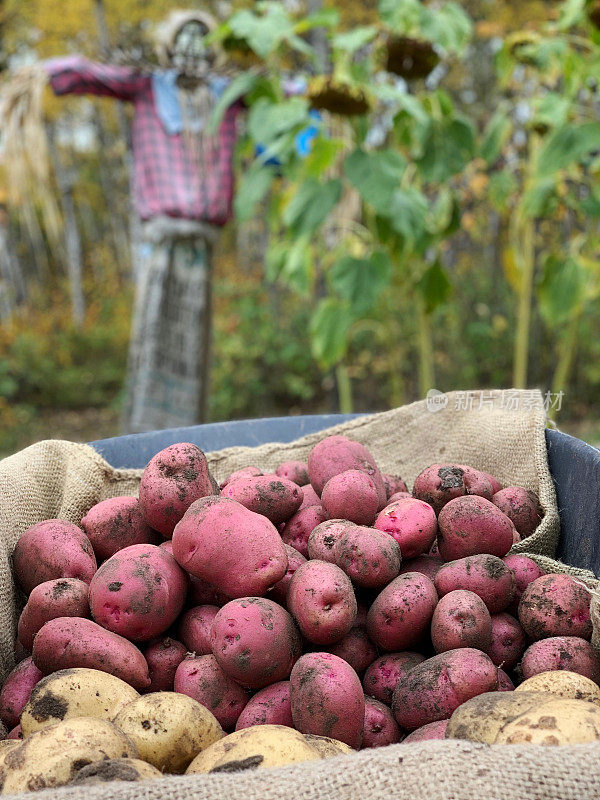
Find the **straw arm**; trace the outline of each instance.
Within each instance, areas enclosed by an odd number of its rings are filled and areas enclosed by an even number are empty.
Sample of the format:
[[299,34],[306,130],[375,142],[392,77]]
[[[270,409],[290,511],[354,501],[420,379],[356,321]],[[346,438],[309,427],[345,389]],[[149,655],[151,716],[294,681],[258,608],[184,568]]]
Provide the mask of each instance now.
[[147,89],[151,79],[149,75],[141,73],[129,67],[103,64],[91,61],[81,56],[68,56],[45,60],[42,65],[48,76],[52,87],[56,95],[73,94],[90,94],[111,97],[119,100],[133,102],[139,94]]

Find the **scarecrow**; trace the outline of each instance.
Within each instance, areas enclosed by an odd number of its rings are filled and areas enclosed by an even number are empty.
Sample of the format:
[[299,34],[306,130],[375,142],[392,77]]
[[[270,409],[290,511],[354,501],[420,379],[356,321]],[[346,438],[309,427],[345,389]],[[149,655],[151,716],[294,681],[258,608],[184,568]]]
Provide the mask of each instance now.
[[220,228],[230,217],[234,181],[232,161],[240,102],[229,107],[215,136],[208,134],[209,121],[216,102],[228,84],[220,49],[205,46],[205,37],[217,26],[213,17],[203,11],[174,11],[158,32],[158,46],[161,69],[144,73],[129,67],[98,64],[79,56],[50,59],[42,65],[56,95],[92,93],[132,103],[133,190],[135,209],[141,220],[141,240],[136,258],[136,291],[131,337],[123,428],[129,432],[190,425],[205,420],[211,319],[211,253]]

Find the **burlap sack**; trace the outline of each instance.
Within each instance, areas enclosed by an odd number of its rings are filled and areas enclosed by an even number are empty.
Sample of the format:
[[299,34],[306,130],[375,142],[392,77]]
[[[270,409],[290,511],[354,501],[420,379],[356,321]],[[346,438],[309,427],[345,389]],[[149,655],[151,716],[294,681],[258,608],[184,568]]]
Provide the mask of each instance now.
[[[242,797],[246,800],[392,800],[469,800],[492,799],[565,800],[600,797],[600,744],[553,748],[479,745],[450,741],[398,745],[329,761],[239,775],[191,776],[132,785],[114,783],[99,787],[49,790],[42,797],[49,799],[132,800],[220,800],[227,797]],[[522,485],[537,492],[546,516],[535,533],[513,549],[531,555],[552,571],[569,571],[595,586],[593,574],[552,561],[559,537],[559,519],[553,483],[549,472],[544,435],[545,419],[541,395],[536,392],[489,392],[469,399],[464,393],[449,393],[446,406],[434,412],[425,401],[386,412],[363,417],[286,444],[273,443],[253,448],[239,447],[206,454],[217,481],[235,469],[250,464],[270,470],[283,460],[306,457],[311,447],[327,433],[343,433],[369,446],[383,471],[401,475],[410,485],[422,468],[436,461],[466,463],[494,474],[501,482]],[[96,501],[121,494],[136,494],[141,470],[115,470],[92,449],[84,445],[52,440],[38,443],[0,462],[0,672],[4,676],[13,664],[13,642],[19,599],[10,573],[10,556],[19,535],[38,520],[57,517],[77,522]]]

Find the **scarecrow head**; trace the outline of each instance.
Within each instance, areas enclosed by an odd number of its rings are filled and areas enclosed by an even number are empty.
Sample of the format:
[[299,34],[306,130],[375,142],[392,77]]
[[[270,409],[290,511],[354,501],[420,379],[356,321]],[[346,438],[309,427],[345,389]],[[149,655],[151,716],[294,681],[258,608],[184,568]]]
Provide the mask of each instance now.
[[159,57],[163,67],[175,69],[183,76],[190,79],[203,79],[211,69],[222,64],[223,56],[217,45],[206,45],[205,37],[216,28],[217,24],[211,14],[197,10],[173,11],[158,31],[157,40]]

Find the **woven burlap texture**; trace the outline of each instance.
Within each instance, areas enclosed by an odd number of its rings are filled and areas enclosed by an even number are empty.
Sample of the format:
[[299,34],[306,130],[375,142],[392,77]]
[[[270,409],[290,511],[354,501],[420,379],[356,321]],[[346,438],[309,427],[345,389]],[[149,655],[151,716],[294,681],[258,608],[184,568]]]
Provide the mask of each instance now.
[[594,800],[599,797],[600,777],[600,744],[555,747],[503,745],[490,746],[450,740],[396,745],[319,762],[309,762],[275,770],[258,770],[250,774],[227,775],[223,774],[174,777],[139,783],[118,782],[101,785],[49,790],[36,794],[14,795],[25,800],[132,800],[303,800]]
[[[600,744],[554,748],[476,745],[450,741],[399,745],[325,763],[315,763],[246,775],[176,778],[133,785],[117,783],[85,788],[85,797],[94,800],[185,800],[192,798],[215,800],[238,795],[250,800],[375,800],[379,798],[461,800],[486,798],[548,800],[600,796]],[[289,459],[305,459],[313,445],[327,434],[341,433],[368,446],[383,471],[401,475],[410,485],[422,469],[434,462],[465,463],[494,474],[503,484],[521,485],[538,492],[545,516],[536,532],[512,551],[530,553],[550,571],[568,571],[593,584],[593,574],[552,561],[559,537],[559,519],[554,488],[548,465],[544,433],[546,421],[539,392],[510,392],[511,404],[506,404],[506,393],[497,391],[465,403],[464,393],[449,393],[446,408],[432,413],[425,400],[386,412],[365,416],[289,443],[271,443],[254,448],[237,447],[206,454],[212,471],[219,482],[234,469],[253,464],[266,471]],[[89,446],[49,439],[0,461],[0,671],[4,676],[13,664],[13,642],[19,599],[10,573],[10,556],[20,535],[35,522],[49,518],[63,518],[77,523],[93,504],[113,495],[137,494],[141,470],[115,470]],[[45,800],[83,797],[81,790],[63,788],[44,792]]]

